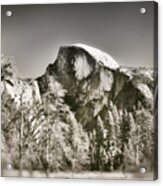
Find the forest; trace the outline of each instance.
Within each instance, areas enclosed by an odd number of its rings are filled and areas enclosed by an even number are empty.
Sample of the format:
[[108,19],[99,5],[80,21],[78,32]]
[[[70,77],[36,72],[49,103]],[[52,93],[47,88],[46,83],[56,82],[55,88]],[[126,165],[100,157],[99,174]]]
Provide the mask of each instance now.
[[[23,98],[24,94],[23,90],[19,98],[19,106],[16,104],[14,99],[9,95],[5,86],[1,96],[1,119],[2,157],[2,166],[6,166],[6,163],[11,163],[14,169],[19,170],[20,177],[23,170],[27,170],[31,173],[36,170],[45,171],[47,178],[51,172],[70,172],[98,171],[107,172],[121,171],[124,172],[136,172],[142,165],[146,168],[148,172],[153,171],[154,163],[154,132],[153,115],[152,110],[147,110],[139,101],[136,107],[134,104],[132,110],[123,109],[118,109],[116,105],[110,100],[105,111],[105,113],[101,111],[98,115],[96,115],[93,121],[91,130],[87,130],[76,118],[75,114],[67,104],[65,103],[64,98],[66,91],[59,83],[55,82],[53,78],[49,77],[48,82],[49,86],[41,101],[34,101],[32,106],[24,103]],[[7,81],[8,77],[13,78],[12,70],[4,71],[9,67],[5,65],[2,69],[1,80]]]

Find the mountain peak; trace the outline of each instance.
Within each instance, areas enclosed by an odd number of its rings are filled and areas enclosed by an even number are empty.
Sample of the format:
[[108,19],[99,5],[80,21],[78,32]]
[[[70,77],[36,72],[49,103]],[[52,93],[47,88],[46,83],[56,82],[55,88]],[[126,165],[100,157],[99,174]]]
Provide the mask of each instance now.
[[79,43],[75,44],[65,45],[60,48],[64,49],[62,48],[66,49],[67,48],[81,49],[85,52],[89,54],[98,64],[103,66],[112,70],[115,70],[119,68],[119,64],[108,54],[105,52],[101,51],[101,50],[85,44],[81,43]]

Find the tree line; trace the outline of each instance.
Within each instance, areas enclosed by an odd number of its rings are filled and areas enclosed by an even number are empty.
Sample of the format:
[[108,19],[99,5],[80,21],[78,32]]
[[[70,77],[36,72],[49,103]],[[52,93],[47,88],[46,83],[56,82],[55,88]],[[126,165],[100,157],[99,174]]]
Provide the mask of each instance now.
[[[33,100],[33,104],[31,107],[23,102],[24,89],[19,97],[19,109],[14,100],[7,92],[6,86],[1,95],[1,106],[2,160],[2,164],[12,163],[13,167],[19,170],[20,175],[24,169],[28,170],[32,175],[32,171],[37,170],[45,171],[48,177],[50,172],[65,171],[110,171],[120,171],[127,172],[136,171],[140,166],[144,166],[148,171],[152,171],[154,162],[154,136],[153,115],[152,111],[145,109],[139,101],[136,107],[134,105],[132,111],[118,109],[116,105],[111,100],[108,104],[108,107],[105,113],[105,118],[100,112],[96,117],[94,121],[92,130],[87,131],[83,127],[83,125],[76,120],[74,112],[72,112],[69,106],[64,103],[64,98],[66,91],[62,87],[53,77],[49,77],[48,82],[49,87],[47,91],[43,96],[41,102]],[[3,81],[9,76],[12,78],[12,69],[8,70],[10,71],[2,69]],[[5,69],[11,67],[7,65]]]

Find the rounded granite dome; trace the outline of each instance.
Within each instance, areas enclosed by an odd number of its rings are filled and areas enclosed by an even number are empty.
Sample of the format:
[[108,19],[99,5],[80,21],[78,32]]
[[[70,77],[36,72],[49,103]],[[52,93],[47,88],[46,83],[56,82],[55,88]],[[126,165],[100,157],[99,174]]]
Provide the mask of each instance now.
[[80,48],[87,52],[88,54],[89,52],[89,55],[93,57],[97,63],[98,62],[101,65],[106,67],[112,70],[115,70],[119,68],[119,64],[108,54],[107,53],[93,47],[89,46],[85,44],[80,43],[78,44],[74,44],[63,46],[65,47],[69,47]]

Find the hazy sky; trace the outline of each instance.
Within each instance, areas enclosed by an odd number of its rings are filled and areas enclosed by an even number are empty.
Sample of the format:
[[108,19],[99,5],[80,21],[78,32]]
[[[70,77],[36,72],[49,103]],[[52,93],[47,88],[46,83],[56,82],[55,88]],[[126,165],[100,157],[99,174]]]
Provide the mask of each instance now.
[[[48,64],[54,62],[55,58],[56,58],[59,46],[66,44],[79,43],[84,43],[100,49],[110,54],[120,65],[131,66],[143,66],[152,67],[153,63],[153,2],[139,2],[133,3],[123,3],[73,4],[63,4],[59,5],[55,4],[45,5],[19,5],[7,6],[9,5],[2,6],[2,53],[9,56],[15,56],[16,65],[20,76],[27,77],[36,77],[43,74]],[[14,14],[10,17],[6,17],[6,10],[11,10]],[[145,14],[140,14],[140,7],[145,7],[147,11]]]

